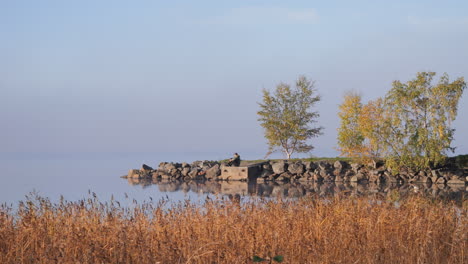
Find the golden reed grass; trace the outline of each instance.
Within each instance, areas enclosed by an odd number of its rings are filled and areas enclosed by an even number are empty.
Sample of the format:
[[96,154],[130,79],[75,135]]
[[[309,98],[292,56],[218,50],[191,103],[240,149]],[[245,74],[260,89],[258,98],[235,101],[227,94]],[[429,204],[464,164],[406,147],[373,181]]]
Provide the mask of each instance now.
[[0,210],[0,263],[252,263],[252,256],[266,258],[278,255],[284,256],[284,263],[468,263],[467,237],[468,231],[467,208],[417,197],[409,198],[397,206],[390,202],[367,198],[302,199],[291,201],[280,200],[270,201],[238,202],[226,200],[208,201],[201,206],[187,202],[169,206],[165,202],[151,203],[123,207],[116,202],[101,203],[95,198],[73,202],[64,201],[53,203],[37,196],[13,208],[4,205]]

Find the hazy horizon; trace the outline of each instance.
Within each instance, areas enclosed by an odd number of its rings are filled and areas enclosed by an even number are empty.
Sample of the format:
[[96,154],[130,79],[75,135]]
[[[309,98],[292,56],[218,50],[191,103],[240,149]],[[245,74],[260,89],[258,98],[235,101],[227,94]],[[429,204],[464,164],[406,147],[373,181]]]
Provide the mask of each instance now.
[[[302,156],[336,156],[336,130],[339,126],[338,107],[346,91],[354,90],[360,93],[365,101],[384,95],[390,88],[393,80],[408,81],[422,71],[434,71],[438,73],[436,81],[446,71],[452,80],[468,76],[468,2],[460,1],[330,1],[325,3],[305,1],[238,1],[226,3],[219,1],[76,1],[19,1],[0,2],[0,121],[3,125],[0,138],[0,157],[45,155],[127,153],[205,153],[207,157],[226,157],[237,151],[246,158],[262,158],[267,151],[267,144],[256,116],[263,88],[272,90],[280,82],[293,83],[300,74],[314,80],[322,101],[316,105],[320,115],[318,124],[324,127],[324,135],[310,140],[315,150]],[[465,137],[468,133],[468,97],[466,91],[459,104],[458,116],[454,124],[456,154],[468,154],[468,143]]]

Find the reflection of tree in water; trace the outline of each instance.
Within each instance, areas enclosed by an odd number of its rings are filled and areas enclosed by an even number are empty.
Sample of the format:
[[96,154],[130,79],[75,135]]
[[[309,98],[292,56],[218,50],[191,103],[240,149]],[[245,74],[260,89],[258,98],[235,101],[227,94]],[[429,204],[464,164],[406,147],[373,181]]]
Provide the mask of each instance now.
[[323,197],[346,196],[352,197],[361,196],[372,196],[376,198],[387,199],[404,199],[411,195],[420,195],[432,198],[454,201],[460,204],[467,199],[468,193],[463,185],[459,186],[451,186],[431,184],[407,184],[403,185],[393,184],[379,184],[373,183],[363,184],[343,182],[325,182],[321,183],[313,182],[301,182],[281,183],[269,181],[263,182],[217,181],[175,181],[156,179],[128,179],[129,185],[139,185],[145,188],[152,185],[157,185],[160,192],[174,192],[181,191],[185,193],[191,192],[201,194],[219,194],[228,196],[233,198],[243,196],[291,198],[308,197]]

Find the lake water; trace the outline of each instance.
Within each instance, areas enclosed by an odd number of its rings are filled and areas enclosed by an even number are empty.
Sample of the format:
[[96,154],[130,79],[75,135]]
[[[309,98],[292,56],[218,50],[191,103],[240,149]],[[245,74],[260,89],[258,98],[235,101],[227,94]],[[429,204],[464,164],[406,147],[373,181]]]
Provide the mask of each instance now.
[[152,200],[168,199],[175,202],[188,199],[195,202],[203,202],[207,196],[211,197],[217,195],[251,197],[287,197],[291,198],[311,195],[320,196],[330,196],[341,194],[357,196],[368,195],[377,195],[383,197],[397,194],[401,196],[417,193],[432,197],[443,197],[459,201],[466,200],[467,195],[466,186],[380,185],[369,184],[365,185],[327,183],[323,184],[311,183],[292,183],[284,184],[259,182],[248,184],[244,182],[171,182],[152,180],[139,180],[123,179],[119,177],[124,175],[132,168],[139,168],[143,163],[156,167],[162,161],[192,162],[199,157],[203,159],[221,159],[220,154],[167,154],[163,155],[151,154],[128,155],[124,154],[114,155],[72,155],[4,156],[0,157],[1,180],[0,187],[0,203],[15,204],[24,199],[28,193],[35,192],[54,201],[59,200],[61,196],[68,200],[72,201],[90,197],[90,192],[96,194],[101,201],[106,201],[113,198],[124,203],[140,202]]
[[[9,204],[24,200],[26,194],[35,191],[40,195],[56,201],[62,196],[68,200],[76,200],[89,197],[89,191],[96,193],[100,200],[108,200],[112,197],[120,201],[133,200],[141,201],[166,197],[165,193],[159,191],[157,187],[147,188],[137,185],[130,185],[124,180],[119,177],[128,173],[128,169],[140,168],[142,163],[157,167],[161,161],[192,161],[198,156],[210,158],[217,155],[175,154],[160,155],[151,153],[149,154],[120,154],[98,155],[94,154],[82,155],[44,155],[24,155],[8,156],[4,155],[0,157],[0,202]],[[199,199],[198,195],[185,194],[181,192],[170,194],[172,200],[193,199]]]

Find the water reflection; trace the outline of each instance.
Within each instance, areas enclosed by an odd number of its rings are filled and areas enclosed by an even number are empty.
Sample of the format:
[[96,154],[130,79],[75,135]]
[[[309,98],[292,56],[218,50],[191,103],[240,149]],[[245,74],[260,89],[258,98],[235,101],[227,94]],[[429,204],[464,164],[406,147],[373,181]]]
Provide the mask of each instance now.
[[400,199],[415,194],[420,194],[429,197],[456,201],[458,203],[463,203],[467,198],[468,193],[464,185],[413,184],[406,184],[402,185],[394,184],[380,184],[370,183],[364,184],[340,182],[341,183],[329,182],[320,183],[314,182],[288,183],[266,182],[261,182],[217,181],[173,181],[157,179],[134,179],[128,178],[129,184],[143,186],[143,188],[156,185],[160,192],[178,192],[204,194],[219,194],[229,196],[248,196],[267,197],[296,198],[310,196],[330,197],[337,196],[376,196],[389,199]]

